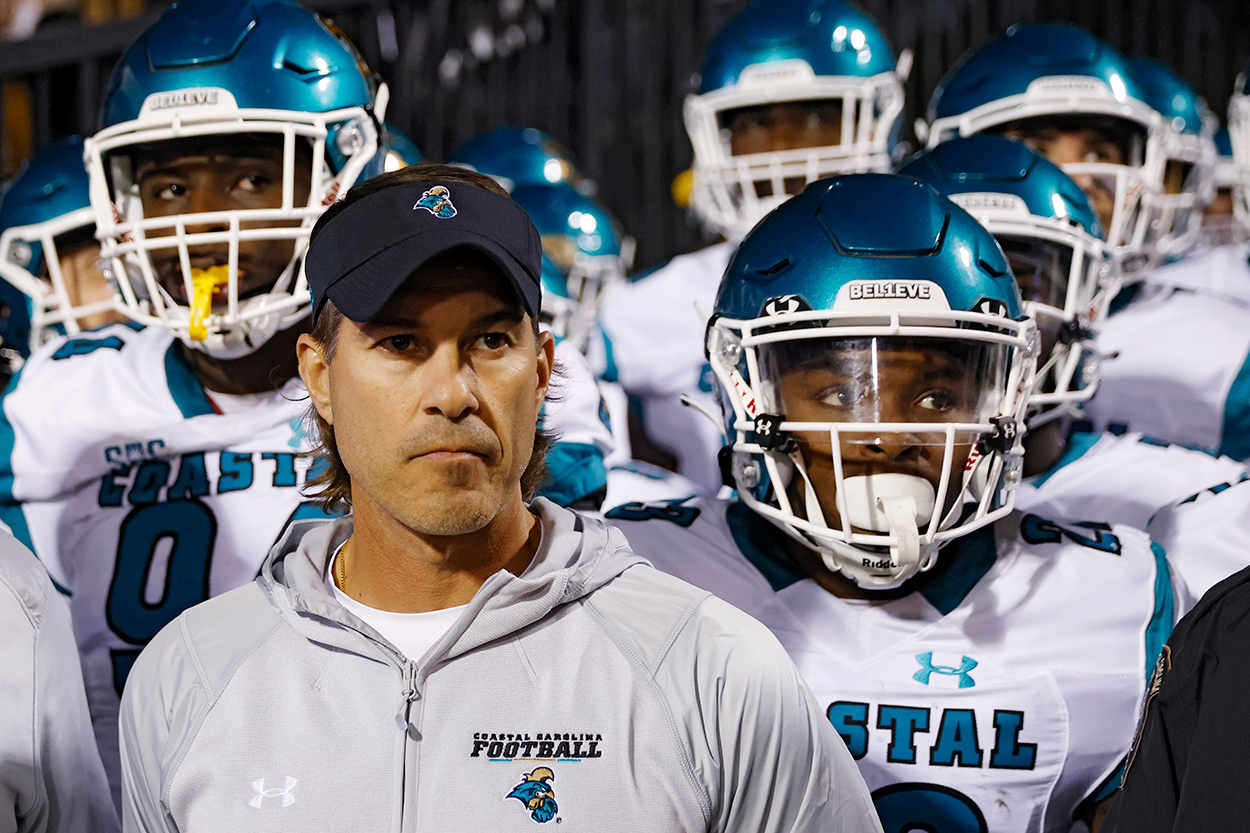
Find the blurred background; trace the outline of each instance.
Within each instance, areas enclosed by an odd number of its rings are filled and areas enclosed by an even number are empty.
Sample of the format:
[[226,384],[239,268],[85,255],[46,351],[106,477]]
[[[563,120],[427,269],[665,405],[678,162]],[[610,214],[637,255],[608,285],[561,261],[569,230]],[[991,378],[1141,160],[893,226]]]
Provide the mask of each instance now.
[[[681,101],[697,81],[702,53],[714,33],[746,0],[306,0],[305,5],[331,18],[352,38],[370,64],[391,86],[388,120],[408,133],[428,160],[440,160],[457,141],[501,125],[526,125],[542,129],[572,149],[584,173],[599,182],[599,197],[639,241],[635,265],[641,269],[699,245],[701,232],[669,196],[673,179],[690,165],[691,150],[681,118]],[[858,4],[877,19],[897,50],[911,49],[915,61],[908,84],[904,139],[917,146],[911,127],[940,79],[963,53],[1015,22],[1072,21],[1087,28],[1124,52],[1163,60],[1196,87],[1216,114],[1224,117],[1234,78],[1250,57],[1250,3],[1224,0],[863,0]],[[92,134],[112,65],[123,50],[168,4],[159,0],[0,0],[0,173],[7,179],[36,148],[71,133]]]

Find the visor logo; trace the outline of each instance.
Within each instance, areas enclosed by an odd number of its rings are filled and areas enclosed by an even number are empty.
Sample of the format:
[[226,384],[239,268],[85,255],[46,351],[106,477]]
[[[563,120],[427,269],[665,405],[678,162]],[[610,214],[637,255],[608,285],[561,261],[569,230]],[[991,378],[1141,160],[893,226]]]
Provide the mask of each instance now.
[[413,210],[420,208],[428,211],[435,216],[441,218],[450,218],[456,216],[457,211],[450,198],[450,194],[447,188],[443,186],[436,186],[424,192],[423,196],[413,205]]

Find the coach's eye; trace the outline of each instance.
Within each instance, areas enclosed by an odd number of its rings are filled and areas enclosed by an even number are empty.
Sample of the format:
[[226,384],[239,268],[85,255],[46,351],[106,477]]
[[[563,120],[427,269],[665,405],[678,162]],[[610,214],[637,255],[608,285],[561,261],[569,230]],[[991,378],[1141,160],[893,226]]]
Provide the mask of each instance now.
[[413,344],[413,340],[412,336],[402,334],[389,337],[385,341],[390,348],[398,352],[402,352],[410,348]]
[[479,339],[483,347],[489,350],[498,350],[508,346],[509,342],[508,334],[495,332],[483,334]]

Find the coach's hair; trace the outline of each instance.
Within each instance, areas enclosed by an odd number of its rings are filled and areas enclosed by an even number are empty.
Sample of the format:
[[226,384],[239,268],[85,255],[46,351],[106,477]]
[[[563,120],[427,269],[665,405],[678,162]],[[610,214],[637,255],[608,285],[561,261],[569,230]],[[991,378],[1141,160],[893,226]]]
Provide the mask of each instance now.
[[[310,241],[316,238],[321,230],[349,205],[364,197],[388,188],[409,183],[456,182],[480,188],[507,197],[507,191],[492,178],[468,169],[429,163],[423,163],[380,175],[352,187],[341,200],[333,204],[320,216],[311,233]],[[333,426],[310,404],[307,419],[315,429],[317,444],[311,454],[324,460],[324,469],[320,464],[313,470],[321,470],[306,483],[311,495],[325,510],[332,512],[351,507],[351,479],[337,448]],[[556,439],[555,435],[545,431],[541,418],[536,426],[532,453],[520,481],[523,500],[530,501],[548,476],[546,457]],[[332,363],[336,352],[343,313],[327,298],[309,335],[319,344],[326,364]],[[458,253],[476,262],[480,256],[476,249],[451,249],[447,254],[454,258]],[[559,374],[559,368],[553,367],[553,378]],[[481,262],[492,265],[489,259],[482,257]],[[532,319],[536,334],[538,321]]]

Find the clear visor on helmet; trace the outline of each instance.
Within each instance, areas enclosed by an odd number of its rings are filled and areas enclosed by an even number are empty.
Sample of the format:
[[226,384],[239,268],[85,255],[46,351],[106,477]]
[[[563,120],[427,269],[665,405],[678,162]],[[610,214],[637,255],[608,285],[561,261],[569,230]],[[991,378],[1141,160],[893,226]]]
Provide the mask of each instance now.
[[968,445],[989,429],[989,418],[998,414],[1009,367],[1009,346],[977,340],[912,337],[871,337],[863,338],[824,338],[764,344],[760,347],[761,376],[774,382],[763,389],[766,409],[784,415],[788,432],[797,442],[828,450],[836,436],[843,445],[874,445],[945,446],[953,436],[955,444]]

